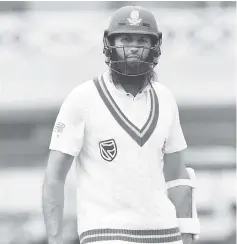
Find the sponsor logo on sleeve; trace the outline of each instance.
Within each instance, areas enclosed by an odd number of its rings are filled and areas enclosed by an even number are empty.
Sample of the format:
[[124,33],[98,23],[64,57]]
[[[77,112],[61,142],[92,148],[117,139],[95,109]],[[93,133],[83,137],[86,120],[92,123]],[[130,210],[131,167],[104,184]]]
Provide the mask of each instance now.
[[65,124],[61,122],[57,122],[55,125],[53,130],[54,132],[59,134],[62,133],[65,127]]

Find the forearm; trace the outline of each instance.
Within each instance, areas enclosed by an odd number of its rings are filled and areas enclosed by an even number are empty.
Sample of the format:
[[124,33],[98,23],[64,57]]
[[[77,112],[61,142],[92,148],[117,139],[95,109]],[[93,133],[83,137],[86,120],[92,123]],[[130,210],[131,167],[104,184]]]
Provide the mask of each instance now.
[[192,217],[192,191],[191,187],[187,186],[179,186],[175,187],[168,189],[168,196],[171,201],[174,205],[176,209],[176,212],[177,218],[187,218]]
[[[171,188],[168,190],[168,194],[169,198],[174,205],[176,209],[176,214],[177,218],[191,218],[192,216],[192,192],[191,187],[187,186],[180,186]],[[192,243],[192,234],[182,233],[182,239],[184,244],[188,244]]]
[[49,180],[46,176],[43,183],[42,200],[43,212],[49,244],[62,244],[62,235],[63,219],[64,197],[64,183],[63,181],[55,180]]

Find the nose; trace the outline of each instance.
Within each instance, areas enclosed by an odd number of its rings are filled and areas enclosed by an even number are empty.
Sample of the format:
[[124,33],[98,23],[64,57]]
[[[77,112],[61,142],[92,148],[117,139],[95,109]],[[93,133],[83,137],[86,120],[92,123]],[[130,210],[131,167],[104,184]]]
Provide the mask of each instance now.
[[138,53],[138,50],[140,50],[136,47],[134,46],[130,48],[130,53],[134,54]]
[[127,56],[134,55],[140,55],[141,53],[141,48],[138,47],[138,42],[135,40],[130,40],[130,42],[126,49],[126,52]]
[[140,49],[136,46],[138,46],[137,42],[134,42],[134,41],[130,43],[128,49],[129,52],[133,54],[137,53],[139,50]]

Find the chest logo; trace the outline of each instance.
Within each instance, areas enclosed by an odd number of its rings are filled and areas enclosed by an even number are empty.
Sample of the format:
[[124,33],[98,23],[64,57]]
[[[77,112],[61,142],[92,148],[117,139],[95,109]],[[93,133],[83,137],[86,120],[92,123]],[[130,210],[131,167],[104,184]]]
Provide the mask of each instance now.
[[100,153],[103,159],[110,162],[116,157],[117,153],[117,147],[114,139],[111,139],[107,140],[99,142]]

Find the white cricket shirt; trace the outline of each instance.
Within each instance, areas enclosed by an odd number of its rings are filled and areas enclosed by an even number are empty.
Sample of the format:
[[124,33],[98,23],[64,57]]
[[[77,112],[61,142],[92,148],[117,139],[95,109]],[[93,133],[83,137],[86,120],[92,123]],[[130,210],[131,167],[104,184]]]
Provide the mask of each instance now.
[[78,221],[78,230],[81,244],[96,242],[109,244],[114,243],[182,243],[177,221],[175,208],[167,196],[166,185],[163,173],[163,153],[170,153],[182,150],[187,147],[180,124],[178,108],[172,93],[164,86],[157,82],[153,82],[134,98],[131,94],[127,94],[120,86],[116,88],[109,78],[109,72],[105,72],[95,80],[88,81],[75,88],[64,101],[57,118],[51,140],[50,149],[59,151],[77,157]]

